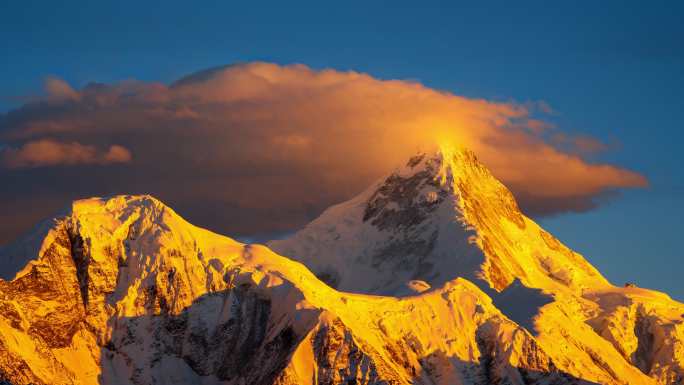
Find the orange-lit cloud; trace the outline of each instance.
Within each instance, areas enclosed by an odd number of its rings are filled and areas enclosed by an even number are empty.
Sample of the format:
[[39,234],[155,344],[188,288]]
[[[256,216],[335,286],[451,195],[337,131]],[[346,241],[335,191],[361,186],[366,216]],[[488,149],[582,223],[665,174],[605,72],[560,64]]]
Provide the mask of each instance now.
[[93,146],[83,145],[77,142],[63,143],[48,139],[42,139],[40,140],[30,141],[24,144],[19,148],[6,148],[0,151],[0,158],[2,161],[2,165],[8,168],[25,168],[64,165],[95,164],[125,163],[131,161],[131,153],[125,148],[118,145],[113,145],[105,152],[100,152]]
[[47,99],[53,101],[57,101],[72,100],[77,101],[80,97],[79,93],[72,88],[68,83],[58,78],[50,77],[45,80],[45,90],[47,94]]
[[[133,172],[119,174],[118,189],[155,194],[175,205],[196,222],[231,233],[282,230],[301,224],[330,204],[346,199],[420,150],[431,150],[437,141],[450,141],[473,149],[494,174],[512,189],[528,214],[547,214],[591,209],[602,196],[620,188],[645,186],[645,177],[617,166],[591,163],[582,158],[584,152],[569,149],[549,138],[548,131],[557,131],[552,124],[533,116],[531,109],[551,112],[544,102],[537,106],[473,99],[431,89],[415,82],[377,79],[365,74],[330,70],[316,71],[302,65],[281,66],[267,63],[250,63],[204,71],[187,77],[171,85],[130,81],[116,84],[91,84],[78,91],[54,78],[48,85],[49,103],[34,102],[0,117],[0,142],[18,148],[48,135],[65,143],[78,142],[104,149],[115,142],[134,152]],[[563,136],[563,143],[595,152],[603,148],[594,138]],[[83,194],[98,190],[104,175],[91,175],[92,183]]]

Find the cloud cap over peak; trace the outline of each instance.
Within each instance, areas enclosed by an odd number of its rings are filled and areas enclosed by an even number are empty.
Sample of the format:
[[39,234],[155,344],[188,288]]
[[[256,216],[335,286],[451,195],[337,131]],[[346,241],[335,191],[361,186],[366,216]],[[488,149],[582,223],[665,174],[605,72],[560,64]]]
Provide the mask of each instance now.
[[[555,140],[547,138],[552,125],[534,117],[529,105],[468,98],[429,88],[412,81],[376,79],[370,75],[351,71],[317,70],[298,64],[285,66],[259,62],[220,67],[190,75],[170,85],[133,81],[110,84],[91,84],[77,91],[60,79],[49,79],[47,97],[0,116],[0,141],[15,160],[13,174],[18,185],[1,195],[24,194],[35,178],[57,178],[56,173],[72,173],[68,168],[31,171],[31,179],[15,168],[82,163],[128,165],[128,173],[119,166],[81,171],[87,186],[58,186],[63,198],[112,193],[153,193],[177,208],[193,221],[233,235],[284,230],[301,225],[329,205],[348,198],[419,151],[433,148],[437,142],[451,141],[472,149],[494,174],[513,190],[525,211],[533,215],[587,210],[597,205],[598,199],[620,188],[646,186],[645,177],[617,166],[587,162],[580,151],[563,150],[558,141],[595,152],[604,148],[595,139],[556,133]],[[31,149],[38,143],[60,149],[59,162],[34,155]]]

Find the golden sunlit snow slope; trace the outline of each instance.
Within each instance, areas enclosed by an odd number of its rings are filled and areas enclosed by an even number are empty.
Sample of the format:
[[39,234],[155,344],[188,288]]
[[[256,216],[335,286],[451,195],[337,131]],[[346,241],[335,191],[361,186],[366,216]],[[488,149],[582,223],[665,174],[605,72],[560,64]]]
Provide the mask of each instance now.
[[604,277],[580,255],[569,249],[521,213],[513,196],[476,158],[471,151],[443,149],[434,155],[421,154],[411,159],[408,163],[351,200],[329,208],[317,219],[289,238],[267,243],[274,251],[301,261],[334,286],[344,290],[370,293],[397,294],[398,284],[414,279],[423,280],[432,285],[439,285],[457,275],[484,282],[499,292],[517,279],[529,287],[563,290],[579,293],[586,287],[596,288],[608,285]]
[[416,293],[415,282],[423,282],[422,287],[441,287],[445,281],[458,276],[468,278],[492,297],[495,305],[505,314],[536,335],[538,341],[556,357],[556,363],[565,371],[604,383],[637,369],[667,384],[682,382],[682,336],[683,306],[663,294],[643,289],[614,287],[580,255],[571,250],[520,212],[512,194],[468,150],[455,150],[448,147],[433,155],[421,154],[353,199],[332,207],[303,229],[287,239],[268,242],[275,251],[303,262],[325,281],[341,289],[359,292],[401,295]]
[[[18,243],[0,250],[0,257],[13,262],[2,273],[9,280],[0,280],[0,379],[13,384],[431,384],[447,385],[522,384],[682,384],[682,305],[662,294],[642,289],[613,287],[579,255],[569,250],[520,213],[512,197],[468,151],[436,156],[412,158],[410,164],[357,199],[332,208],[295,238],[291,246],[303,253],[295,256],[325,280],[353,293],[339,291],[322,282],[303,264],[277,254],[262,245],[246,245],[189,224],[169,208],[150,196],[122,196],[76,201],[69,210]],[[304,251],[319,251],[319,258]]]
[[302,265],[275,254],[264,246],[245,245],[190,225],[164,205],[149,196],[76,201],[69,216],[57,219],[41,245],[39,255],[10,281],[0,281],[2,314],[0,320],[0,374],[13,384],[170,383],[269,383],[292,384],[314,383],[483,384],[498,378],[522,385],[524,377],[546,383],[580,383],[559,372],[551,359],[528,332],[511,322],[493,306],[489,297],[468,281],[457,278],[438,290],[411,298],[381,297],[341,293],[325,285]]

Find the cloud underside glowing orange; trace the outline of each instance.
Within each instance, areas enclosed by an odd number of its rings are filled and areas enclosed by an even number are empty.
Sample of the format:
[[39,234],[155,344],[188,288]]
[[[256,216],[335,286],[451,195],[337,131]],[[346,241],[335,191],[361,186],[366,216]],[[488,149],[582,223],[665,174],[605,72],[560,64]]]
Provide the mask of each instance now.
[[[302,65],[283,66],[265,63],[251,63],[220,68],[191,75],[171,85],[130,81],[113,84],[91,84],[77,91],[61,80],[51,79],[47,85],[47,97],[0,117],[0,141],[10,145],[3,158],[6,167],[129,162],[135,169],[135,191],[155,193],[178,206],[187,206],[192,219],[205,223],[200,215],[192,215],[192,202],[199,200],[225,206],[270,211],[271,218],[261,218],[262,224],[245,225],[249,229],[221,228],[234,233],[271,230],[305,222],[315,211],[352,195],[420,149],[429,151],[438,143],[451,143],[470,148],[520,198],[522,207],[530,214],[549,214],[571,210],[580,211],[593,207],[596,197],[615,189],[644,186],[647,182],[642,175],[616,166],[586,162],[577,152],[561,150],[548,140],[550,123],[533,118],[529,105],[473,99],[431,89],[415,82],[377,79],[365,74],[330,70],[316,71]],[[84,161],[68,150],[62,161],[46,161],[26,153],[31,144],[49,140],[63,146],[75,143],[98,150]],[[555,136],[557,141],[594,151],[602,149],[600,143],[586,137]],[[192,183],[192,191],[168,191],[170,171],[175,179]],[[94,186],[102,185],[103,172],[83,176]],[[106,160],[111,145],[117,145],[111,162]]]

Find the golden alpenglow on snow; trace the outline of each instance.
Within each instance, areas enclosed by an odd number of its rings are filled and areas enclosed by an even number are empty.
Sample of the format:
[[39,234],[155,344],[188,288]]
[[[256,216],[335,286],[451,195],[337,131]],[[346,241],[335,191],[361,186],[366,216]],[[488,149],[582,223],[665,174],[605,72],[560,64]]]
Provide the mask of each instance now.
[[684,385],[684,203],[684,91],[684,1],[308,1],[38,1],[0,1],[0,385]]
[[192,225],[154,197],[125,195],[74,201],[68,210],[39,224],[30,234],[0,249],[0,377],[3,384],[22,385],[112,384],[295,385],[321,384],[524,385],[600,384],[665,385],[684,383],[684,305],[659,292],[639,288],[614,286],[590,263],[520,212],[514,196],[467,149],[444,150],[433,153],[420,153],[349,201],[334,205],[300,231],[265,245],[243,243]]

